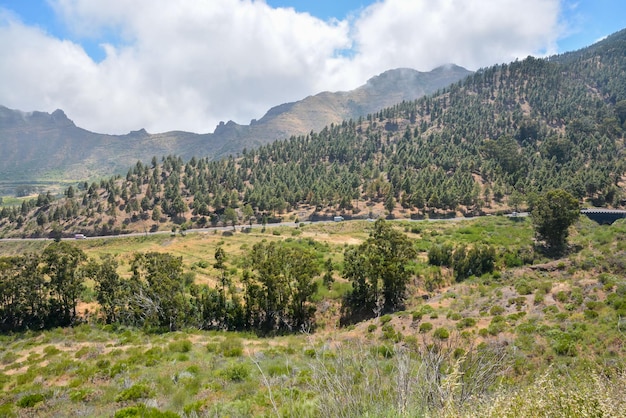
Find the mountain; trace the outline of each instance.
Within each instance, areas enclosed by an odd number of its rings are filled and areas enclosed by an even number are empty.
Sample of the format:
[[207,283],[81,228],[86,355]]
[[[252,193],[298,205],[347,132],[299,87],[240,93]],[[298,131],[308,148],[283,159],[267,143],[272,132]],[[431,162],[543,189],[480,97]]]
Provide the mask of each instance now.
[[297,102],[280,105],[269,110],[265,116],[249,125],[239,125],[231,121],[218,125],[213,134],[198,134],[179,131],[151,134],[142,129],[125,135],[109,135],[93,133],[76,126],[60,109],[52,113],[36,112],[27,113],[0,106],[0,142],[4,155],[0,162],[0,191],[14,188],[16,184],[34,184],[50,182],[73,182],[101,177],[123,172],[138,160],[149,161],[152,157],[175,154],[187,159],[191,156],[217,158],[276,140],[320,130],[325,126],[361,116],[404,100],[412,100],[440,89],[472,73],[458,66],[449,65],[424,73],[409,69],[390,70],[369,80],[366,84],[350,92],[322,93]]
[[[451,64],[435,68],[429,72],[421,72],[407,68],[390,70],[372,78],[364,85],[354,90],[346,92],[324,92],[293,103],[287,103],[270,109],[261,119],[250,124],[249,129],[253,136],[261,137],[287,138],[292,135],[305,135],[313,131],[319,131],[331,124],[338,124],[345,120],[358,118],[404,101],[410,101],[439,90],[473,73],[461,67]],[[231,122],[230,129],[238,129]]]
[[[170,230],[175,223],[190,227],[267,220],[283,216],[302,219],[365,217],[389,216],[410,218],[453,216],[495,212],[532,206],[542,193],[560,187],[586,205],[617,207],[624,206],[626,177],[626,29],[580,51],[544,59],[530,58],[481,70],[431,95],[412,101],[405,101],[360,118],[326,126],[320,130],[242,151],[240,156],[217,160],[195,156],[186,162],[178,155],[131,166],[124,178],[115,177],[65,190],[66,200],[43,194],[19,207],[0,211],[0,235],[44,236],[52,230],[98,235],[152,228]],[[244,130],[231,122],[218,127],[214,136],[223,132],[235,134]],[[149,135],[141,132],[133,134],[141,139]]]

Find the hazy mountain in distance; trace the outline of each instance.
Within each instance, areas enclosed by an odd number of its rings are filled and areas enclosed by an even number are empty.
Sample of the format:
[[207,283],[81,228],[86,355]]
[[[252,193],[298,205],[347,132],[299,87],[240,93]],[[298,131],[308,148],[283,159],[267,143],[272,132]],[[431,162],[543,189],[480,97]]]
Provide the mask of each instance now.
[[[473,72],[451,63],[428,72],[421,72],[407,68],[389,70],[368,80],[365,85],[346,92],[323,92],[296,102],[282,104],[270,109],[261,119],[252,121],[250,125],[244,126],[232,122],[219,126],[215,134],[230,135],[235,143],[226,146],[237,144],[237,138],[247,137],[260,139],[261,144],[295,135],[305,135],[313,131],[319,131],[332,123],[336,124],[346,120],[353,119],[373,113],[401,102],[413,100],[432,93],[464,78]],[[227,148],[220,151],[221,156],[235,150]]]

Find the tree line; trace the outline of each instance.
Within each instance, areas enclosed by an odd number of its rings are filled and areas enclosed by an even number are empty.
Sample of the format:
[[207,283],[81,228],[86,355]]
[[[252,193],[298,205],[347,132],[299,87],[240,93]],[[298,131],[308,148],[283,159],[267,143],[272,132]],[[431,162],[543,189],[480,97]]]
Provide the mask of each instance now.
[[[85,279],[93,280],[95,297],[99,305],[100,320],[107,324],[113,323],[170,331],[188,327],[196,327],[201,329],[254,330],[261,333],[288,332],[314,329],[316,306],[313,300],[320,284],[332,286],[334,266],[330,260],[323,261],[314,247],[314,241],[308,240],[309,245],[291,245],[285,242],[256,243],[244,259],[242,276],[235,281],[227,267],[227,255],[221,246],[216,248],[214,269],[219,273],[214,287],[194,283],[193,276],[184,272],[182,258],[160,252],[138,253],[133,256],[128,277],[120,274],[119,264],[115,257],[106,255],[97,260],[88,258],[83,251],[65,241],[51,243],[42,253],[0,258],[0,330],[4,332],[72,325],[84,319],[77,313],[77,306],[85,290]],[[369,236],[362,244],[345,248],[341,276],[350,283],[350,290],[343,296],[341,322],[345,324],[404,309],[409,284],[418,255],[413,241],[382,218],[374,223]],[[566,191],[558,189],[546,192],[532,202],[532,219],[537,238],[548,252],[559,254],[566,250],[569,228],[579,216],[578,201]],[[469,246],[432,245],[428,252],[428,264],[450,268],[456,281],[493,272],[498,258],[495,248],[485,245]]]
[[[152,330],[176,330],[187,327],[230,330],[253,330],[264,334],[315,329],[316,306],[313,299],[319,285],[332,283],[333,264],[320,258],[311,241],[298,245],[282,242],[256,243],[246,257],[242,274],[235,281],[227,267],[227,256],[222,247],[217,247],[214,254],[217,286],[195,284],[192,275],[184,272],[182,258],[166,253],[151,252],[134,254],[130,266],[130,275],[120,274],[119,261],[108,254],[98,259],[88,258],[83,251],[65,241],[51,243],[42,253],[0,258],[0,329],[4,332],[72,325],[85,319],[76,308],[84,296],[86,279],[93,281],[93,295],[98,304],[98,321],[107,324],[119,324],[142,327]],[[357,314],[362,317],[373,316],[377,311],[389,312],[402,308],[410,273],[406,266],[417,256],[410,240],[383,220],[378,220],[366,243],[346,250],[343,277],[351,282],[353,289],[344,300],[344,310],[350,318]]]

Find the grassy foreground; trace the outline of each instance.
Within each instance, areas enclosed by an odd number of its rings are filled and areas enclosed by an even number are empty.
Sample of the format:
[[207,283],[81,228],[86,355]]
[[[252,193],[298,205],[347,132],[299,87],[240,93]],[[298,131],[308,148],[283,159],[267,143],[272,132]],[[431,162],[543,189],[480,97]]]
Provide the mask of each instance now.
[[[245,416],[508,416],[585,416],[620,417],[626,409],[626,268],[626,223],[602,227],[582,218],[572,230],[570,253],[553,261],[532,250],[532,231],[529,221],[492,217],[472,221],[399,223],[397,227],[413,239],[421,259],[412,267],[414,275],[406,310],[343,328],[337,328],[339,301],[347,285],[338,274],[331,291],[321,286],[317,296],[319,328],[314,332],[262,339],[252,334],[191,330],[162,334],[146,333],[139,329],[100,325],[95,319],[92,295],[86,290],[81,308],[92,313],[91,322],[71,328],[0,336],[0,416],[178,416],[182,417]],[[240,263],[255,242],[278,240],[314,248],[325,259],[330,257],[341,271],[343,249],[368,237],[368,222],[348,222],[228,234],[216,233],[175,236],[164,235],[110,240],[88,240],[75,242],[91,257],[112,253],[121,259],[120,273],[129,274],[129,261],[133,252],[162,251],[183,257],[184,268],[199,282],[213,283],[218,272],[212,268],[215,247],[222,246],[228,255],[229,268],[234,278],[241,273]],[[456,283],[450,270],[425,264],[429,247],[440,243],[494,245],[499,253],[496,272]],[[2,254],[41,250],[46,243],[0,243]]]

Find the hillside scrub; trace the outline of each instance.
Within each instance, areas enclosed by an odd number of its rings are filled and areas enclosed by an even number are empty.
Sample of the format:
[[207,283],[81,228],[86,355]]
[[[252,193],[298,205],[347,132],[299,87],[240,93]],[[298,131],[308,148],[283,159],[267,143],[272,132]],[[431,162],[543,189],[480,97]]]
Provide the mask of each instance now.
[[[82,241],[75,244],[86,256],[76,269],[82,287],[78,305],[89,296],[91,312],[72,327],[0,334],[0,411],[6,415],[55,416],[81,410],[97,415],[129,414],[144,407],[155,413],[181,416],[227,414],[233,416],[266,414],[316,416],[360,416],[366,411],[377,415],[418,416],[533,416],[533,411],[523,397],[533,396],[534,408],[551,416],[561,407],[570,412],[590,408],[611,417],[623,407],[624,329],[626,288],[620,256],[625,250],[626,224],[622,221],[602,227],[582,217],[571,227],[570,244],[574,250],[554,261],[537,252],[518,267],[507,267],[506,254],[522,254],[532,245],[533,230],[530,221],[495,217],[459,222],[359,223],[300,226],[301,236],[238,233],[231,236],[190,234],[184,237],[125,238],[118,241]],[[342,298],[321,297],[324,267],[330,257],[339,274],[350,270],[342,255],[385,241],[367,242],[378,234],[413,245],[415,256],[401,262],[408,275],[403,310],[392,310],[378,317],[337,329]],[[493,270],[456,282],[452,267],[427,265],[434,246],[455,249],[494,246]],[[8,279],[41,277],[40,294],[49,295],[50,278],[45,263],[77,251],[54,243],[56,258],[41,258],[36,254],[1,259],[2,285],[14,282]],[[249,318],[258,318],[260,326],[266,317],[254,315],[256,309],[265,309],[269,281],[277,278],[275,295],[294,297],[300,279],[302,292],[314,291],[304,305],[291,303],[302,299],[280,299],[287,304],[274,306],[273,332],[243,333],[222,330]],[[315,326],[302,330],[277,325],[297,323],[296,307],[304,306]],[[334,289],[344,285],[342,296],[350,291],[349,281],[335,273]],[[94,258],[131,247],[145,249],[141,252]],[[431,273],[447,286],[425,289]],[[120,292],[106,291],[108,285],[120,284]],[[45,313],[49,303],[44,296],[39,306]],[[174,314],[170,307],[180,303],[185,307]],[[201,284],[195,281],[207,275],[214,279]],[[192,281],[184,279],[187,272],[198,273]],[[3,310],[22,305],[7,305],[3,296]],[[358,236],[361,244],[346,244]],[[255,294],[250,308],[245,300]],[[104,274],[97,281],[91,274]]]

